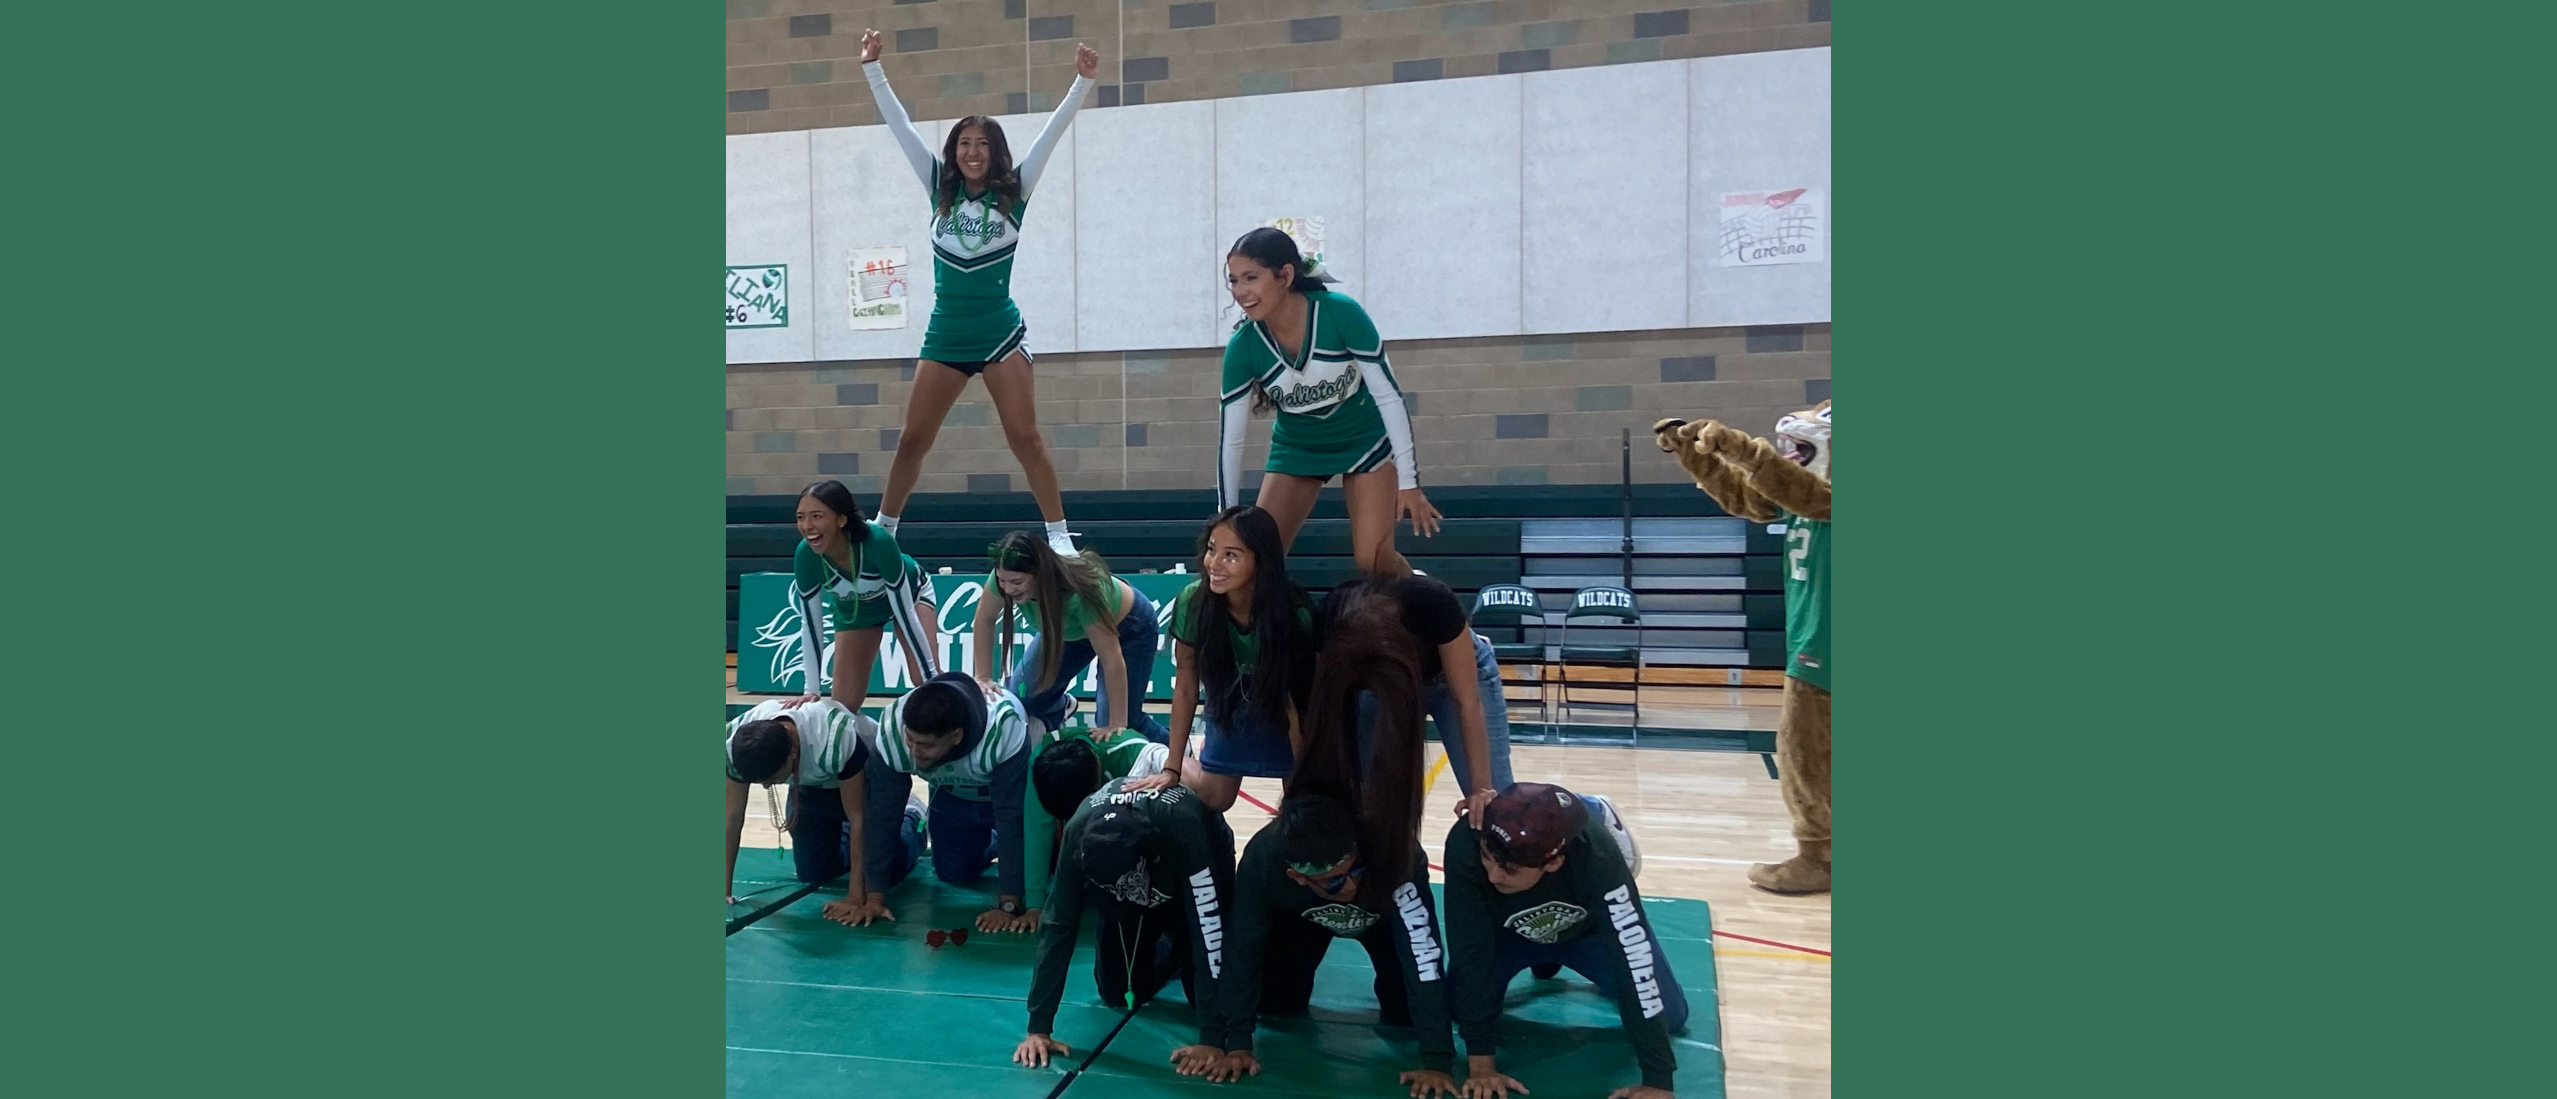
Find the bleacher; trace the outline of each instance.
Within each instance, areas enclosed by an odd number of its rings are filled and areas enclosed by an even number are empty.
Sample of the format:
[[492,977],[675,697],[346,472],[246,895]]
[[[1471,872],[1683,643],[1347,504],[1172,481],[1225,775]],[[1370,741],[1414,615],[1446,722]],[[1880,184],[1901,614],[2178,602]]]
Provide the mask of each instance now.
[[[1572,624],[1572,643],[1638,645],[1653,668],[1728,669],[1715,683],[1767,682],[1783,661],[1782,537],[1762,525],[1727,515],[1705,494],[1686,484],[1441,487],[1429,491],[1446,520],[1434,539],[1401,533],[1398,544],[1416,567],[1450,585],[1469,602],[1487,584],[1522,584],[1538,591],[1553,630],[1575,591],[1594,584],[1627,586],[1639,600],[1640,627]],[[1193,561],[1200,525],[1217,510],[1212,489],[1066,492],[1064,504],[1081,544],[1098,551],[1121,573],[1164,572]],[[1010,529],[1037,529],[1037,508],[1028,493],[916,495],[910,499],[898,535],[900,544],[930,571],[983,572],[987,545]],[[795,496],[737,496],[728,501],[727,652],[736,652],[739,577],[750,572],[789,572],[798,536],[792,521]],[[1341,492],[1325,490],[1290,554],[1290,572],[1319,594],[1355,573]],[[1539,640],[1532,625],[1482,627],[1496,644]]]

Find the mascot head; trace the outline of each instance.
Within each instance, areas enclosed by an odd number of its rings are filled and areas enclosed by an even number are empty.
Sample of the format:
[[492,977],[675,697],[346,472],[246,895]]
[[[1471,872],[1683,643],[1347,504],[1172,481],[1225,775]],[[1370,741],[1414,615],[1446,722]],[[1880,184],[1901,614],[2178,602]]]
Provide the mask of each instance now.
[[1770,441],[1783,456],[1805,467],[1824,481],[1830,479],[1831,421],[1831,401],[1825,400],[1811,409],[1788,414],[1781,418]]

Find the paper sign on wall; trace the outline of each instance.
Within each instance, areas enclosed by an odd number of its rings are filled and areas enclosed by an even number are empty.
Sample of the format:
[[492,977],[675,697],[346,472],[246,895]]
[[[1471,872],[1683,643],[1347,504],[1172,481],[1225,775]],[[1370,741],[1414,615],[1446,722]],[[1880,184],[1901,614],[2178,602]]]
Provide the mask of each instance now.
[[[1289,235],[1296,244],[1299,252],[1309,263],[1319,265],[1324,259],[1325,219],[1321,217],[1277,217],[1263,220],[1258,227],[1275,228]],[[1228,295],[1221,295],[1220,316],[1224,325],[1230,326],[1242,320],[1241,312]],[[1221,255],[1217,262],[1217,284],[1223,288],[1228,270]],[[1337,279],[1337,275],[1326,272],[1327,276]]]
[[733,329],[776,328],[788,326],[787,265],[726,266],[726,328]]
[[1825,191],[1817,187],[1773,192],[1733,192],[1722,195],[1718,265],[1730,267],[1815,263],[1825,260]]
[[854,330],[902,329],[907,326],[909,269],[906,249],[902,247],[852,249],[848,263],[848,303],[849,327]]

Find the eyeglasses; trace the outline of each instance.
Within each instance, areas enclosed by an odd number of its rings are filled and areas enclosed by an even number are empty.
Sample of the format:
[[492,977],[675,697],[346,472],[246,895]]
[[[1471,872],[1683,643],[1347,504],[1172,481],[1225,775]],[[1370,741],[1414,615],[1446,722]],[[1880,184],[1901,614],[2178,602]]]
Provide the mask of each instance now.
[[1352,879],[1364,879],[1364,868],[1360,866],[1345,873],[1322,879],[1317,886],[1320,892],[1328,894],[1339,892]]
[[932,930],[927,933],[926,940],[928,947],[932,949],[939,949],[946,943],[956,946],[964,945],[970,932],[964,928],[948,930]]

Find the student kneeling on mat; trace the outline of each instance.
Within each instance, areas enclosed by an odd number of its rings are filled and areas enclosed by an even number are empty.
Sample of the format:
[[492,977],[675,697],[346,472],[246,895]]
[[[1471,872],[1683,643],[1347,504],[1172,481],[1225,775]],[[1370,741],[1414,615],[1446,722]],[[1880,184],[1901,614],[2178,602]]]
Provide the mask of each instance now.
[[997,689],[989,696],[965,673],[947,672],[934,676],[885,708],[877,750],[882,764],[870,794],[874,827],[882,800],[905,801],[914,775],[932,784],[928,829],[935,876],[953,885],[972,882],[999,860],[996,908],[980,914],[975,925],[982,932],[1022,931],[1033,923],[1024,905],[1024,802],[1032,724],[1010,692]]
[[1421,1067],[1398,1076],[1414,1097],[1455,1093],[1446,975],[1426,855],[1415,843],[1400,867],[1370,866],[1358,849],[1357,819],[1348,804],[1323,795],[1297,794],[1284,799],[1278,820],[1247,844],[1239,866],[1222,996],[1227,1023],[1226,1056],[1206,1073],[1211,1082],[1225,1082],[1261,1071],[1252,1049],[1257,1014],[1296,1014],[1309,1007],[1317,971],[1335,937],[1356,939],[1366,951],[1376,973],[1373,985],[1383,1025],[1418,1029]]
[[[1042,1068],[1051,1056],[1071,1054],[1071,1047],[1050,1037],[1086,903],[1101,916],[1094,973],[1104,1001],[1131,1010],[1154,995],[1177,971],[1199,1030],[1199,1042],[1173,1050],[1170,1059],[1186,1074],[1197,1074],[1221,1058],[1227,1028],[1219,1007],[1227,916],[1233,894],[1233,836],[1222,815],[1208,808],[1197,793],[1181,786],[1130,793],[1124,779],[1110,781],[1078,807],[1066,826],[1063,850],[1035,960],[1030,992],[1028,1033],[1012,1055],[1015,1063]],[[1186,965],[1173,936],[1186,940]]]
[[[904,878],[920,858],[920,803],[899,800],[907,812],[902,827],[865,829],[867,768],[876,727],[829,698],[801,704],[777,699],[763,702],[728,724],[726,855],[729,903],[735,904],[734,877],[750,783],[793,784],[788,815],[776,814],[775,824],[792,835],[796,875],[802,882],[819,883],[850,872],[846,898],[825,904],[824,916],[855,927],[888,915],[883,892]],[[855,849],[865,853],[860,861],[853,859]]]
[[1647,920],[1630,864],[1637,856],[1611,805],[1551,785],[1521,782],[1502,791],[1483,812],[1481,831],[1461,818],[1449,833],[1446,849],[1445,928],[1454,977],[1452,1009],[1470,1055],[1465,1093],[1471,1099],[1495,1099],[1527,1088],[1495,1066],[1498,1023],[1506,987],[1523,968],[1569,967],[1614,997],[1642,1074],[1642,1085],[1615,1089],[1609,1099],[1670,1099],[1676,1067],[1669,1034],[1684,1027],[1690,1007]]
[[1025,801],[1025,847],[1027,851],[1025,931],[1036,931],[1050,891],[1054,865],[1061,853],[1060,823],[1070,820],[1081,803],[1111,779],[1140,778],[1164,771],[1169,749],[1150,741],[1134,729],[1122,728],[1095,739],[1090,733],[1048,732],[1040,741],[1030,770],[1034,796]]

